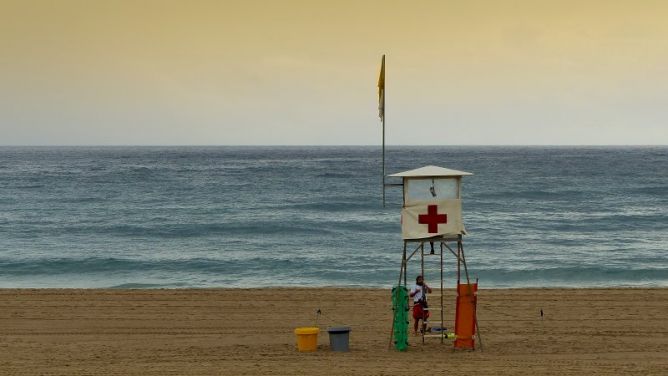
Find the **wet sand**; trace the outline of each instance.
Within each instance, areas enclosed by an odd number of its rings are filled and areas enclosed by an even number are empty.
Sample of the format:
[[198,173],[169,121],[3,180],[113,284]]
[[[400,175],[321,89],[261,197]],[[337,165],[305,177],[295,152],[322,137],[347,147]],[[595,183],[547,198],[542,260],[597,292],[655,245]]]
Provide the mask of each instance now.
[[[453,352],[451,340],[442,345],[439,339],[427,339],[424,346],[419,338],[411,337],[411,346],[405,354],[388,349],[391,313],[389,290],[323,288],[303,289],[271,288],[267,289],[138,290],[0,289],[0,375],[81,375],[100,374],[123,375],[320,375],[474,374],[483,375],[591,374],[595,375],[644,374],[668,375],[668,289],[531,289],[481,290],[479,294],[479,321],[483,350]],[[322,310],[320,327],[345,324],[352,328],[349,353],[330,352],[326,331],[319,336],[319,350],[314,353],[298,353],[295,348],[294,327],[313,325],[317,308]],[[446,325],[451,329],[454,309],[454,291],[446,291]],[[540,318],[541,307],[546,315]]]

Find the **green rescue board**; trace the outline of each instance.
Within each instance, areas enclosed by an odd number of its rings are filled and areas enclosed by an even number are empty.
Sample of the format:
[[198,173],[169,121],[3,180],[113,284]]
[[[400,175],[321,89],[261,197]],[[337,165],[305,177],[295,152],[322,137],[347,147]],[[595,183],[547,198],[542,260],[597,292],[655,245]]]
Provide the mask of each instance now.
[[393,335],[395,348],[400,351],[406,351],[408,344],[408,332],[409,318],[408,313],[409,309],[408,302],[408,291],[406,287],[402,286],[396,286],[392,288],[392,301],[394,326]]

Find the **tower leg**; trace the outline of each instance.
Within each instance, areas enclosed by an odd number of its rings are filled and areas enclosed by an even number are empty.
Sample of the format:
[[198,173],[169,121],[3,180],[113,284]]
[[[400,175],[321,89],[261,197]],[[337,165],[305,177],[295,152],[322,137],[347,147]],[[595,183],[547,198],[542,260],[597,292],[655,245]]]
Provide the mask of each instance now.
[[459,285],[461,278],[461,249],[462,251],[461,242],[461,235],[460,235],[457,242],[457,282]]
[[[427,310],[423,309],[421,328],[422,338],[422,344],[424,345],[425,341],[425,337],[424,337],[426,330],[427,326],[426,322]],[[420,246],[421,264],[421,274],[424,281],[424,242],[421,242]],[[422,291],[423,295],[423,299],[426,299],[426,290],[424,285],[423,284]],[[426,286],[426,281],[425,284]]]
[[440,326],[441,328],[441,344],[445,343],[444,342],[444,333],[445,335],[444,326],[444,302],[443,291],[444,293],[443,286],[443,253],[444,249],[443,245],[443,241],[441,239],[440,246],[440,304],[441,312],[440,310],[441,322]]

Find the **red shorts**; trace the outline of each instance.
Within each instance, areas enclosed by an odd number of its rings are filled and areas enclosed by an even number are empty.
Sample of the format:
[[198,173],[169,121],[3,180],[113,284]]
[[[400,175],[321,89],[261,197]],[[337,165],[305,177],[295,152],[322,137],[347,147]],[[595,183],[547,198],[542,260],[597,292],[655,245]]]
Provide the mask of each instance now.
[[421,304],[417,303],[413,306],[413,318],[416,320],[429,318],[430,314],[429,310],[424,310]]

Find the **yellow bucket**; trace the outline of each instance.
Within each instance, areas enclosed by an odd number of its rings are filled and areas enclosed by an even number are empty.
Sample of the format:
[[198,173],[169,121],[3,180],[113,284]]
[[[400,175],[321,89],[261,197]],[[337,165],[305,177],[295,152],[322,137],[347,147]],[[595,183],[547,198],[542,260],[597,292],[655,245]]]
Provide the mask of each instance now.
[[303,352],[312,352],[317,350],[317,339],[319,331],[319,327],[301,327],[295,329],[295,333],[297,337],[297,343],[298,351]]

